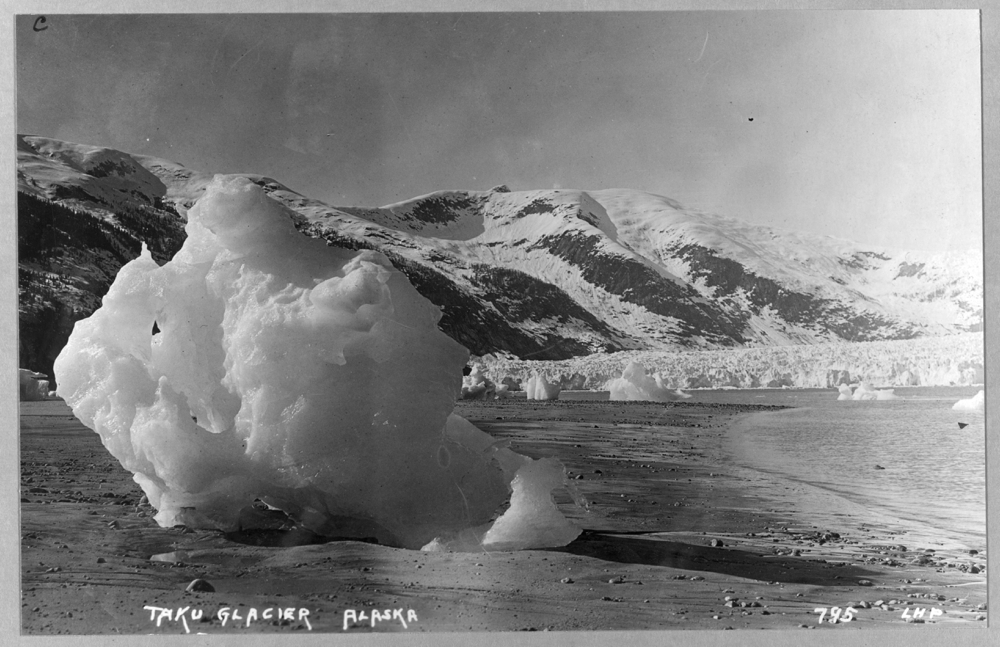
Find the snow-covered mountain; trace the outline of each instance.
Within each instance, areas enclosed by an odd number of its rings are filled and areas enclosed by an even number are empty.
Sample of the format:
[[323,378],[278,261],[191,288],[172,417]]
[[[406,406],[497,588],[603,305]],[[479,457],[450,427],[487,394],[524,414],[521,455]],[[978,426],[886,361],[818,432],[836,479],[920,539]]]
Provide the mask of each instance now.
[[[772,229],[687,209],[669,198],[627,189],[510,191],[502,186],[486,191],[440,191],[379,208],[336,207],[308,198],[268,177],[245,175],[286,206],[300,231],[337,245],[382,250],[421,293],[444,309],[441,328],[477,355],[489,353],[531,359],[554,359],[621,350],[706,349],[900,339],[982,330],[982,259],[979,253],[951,255],[878,249],[844,240]],[[19,230],[21,279],[22,365],[46,372],[52,365],[42,359],[58,352],[66,325],[90,313],[122,262],[138,253],[140,239],[147,241],[159,261],[169,257],[182,241],[184,215],[213,176],[166,160],[32,136],[18,137]],[[54,325],[60,332],[36,329]]]

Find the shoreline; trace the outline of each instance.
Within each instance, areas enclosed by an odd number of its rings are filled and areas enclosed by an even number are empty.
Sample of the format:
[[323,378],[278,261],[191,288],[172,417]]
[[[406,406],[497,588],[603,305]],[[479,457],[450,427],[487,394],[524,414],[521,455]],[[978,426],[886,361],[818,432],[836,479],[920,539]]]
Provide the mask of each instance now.
[[[737,418],[764,405],[661,404],[597,401],[524,401],[458,402],[455,411],[518,452],[534,457],[556,456],[567,466],[571,484],[590,502],[589,511],[577,509],[566,495],[556,496],[562,510],[586,530],[568,547],[507,553],[424,553],[352,541],[285,547],[239,544],[214,531],[157,527],[137,485],[61,401],[21,403],[21,520],[22,632],[26,634],[331,632],[336,633],[439,631],[580,631],[646,629],[832,629],[814,609],[855,608],[852,621],[838,623],[835,629],[907,627],[922,624],[985,627],[986,583],[985,554],[939,557],[899,536],[897,528],[876,526],[827,515],[808,498],[782,507],[774,485],[722,462],[725,435]],[[175,610],[186,606],[215,616],[221,608],[238,609],[239,621],[170,619],[146,606]],[[185,592],[186,585],[198,577],[211,582],[216,592]],[[262,618],[265,609],[296,608],[293,619]],[[171,561],[149,561],[152,554],[174,553]],[[387,613],[371,627],[372,610]],[[368,620],[343,626],[365,612]]]
[[[984,421],[982,413],[956,412],[929,403],[954,401],[952,397],[909,399],[892,403],[802,402],[802,407],[743,417],[729,427],[730,454],[725,460],[736,471],[770,483],[763,491],[772,493],[787,489],[795,494],[790,499],[809,512],[815,523],[833,523],[837,515],[902,530],[910,543],[959,557],[971,550],[986,551],[985,489],[985,477],[980,454],[978,467],[951,473],[933,464],[924,467],[914,454],[952,457],[957,445],[981,447],[984,440]],[[845,467],[852,478],[825,469],[825,462],[802,462],[805,455],[795,448],[773,450],[767,439],[775,440],[771,430],[782,429],[788,439],[789,429],[802,429],[811,434],[837,434],[837,428],[859,424],[859,416],[869,419],[875,414],[896,409],[900,415],[917,405],[923,407],[914,419],[931,431],[890,453],[873,446],[846,441],[841,455],[853,457]],[[952,483],[939,483],[936,494],[928,496],[927,485],[944,479],[965,483],[963,491],[955,494]],[[938,446],[928,452],[912,448],[925,446],[930,436]],[[831,416],[830,421],[808,426],[815,416]],[[966,430],[955,430],[953,420],[966,420]],[[909,472],[901,479],[896,475],[901,470]],[[802,465],[814,465],[814,472]],[[806,498],[815,501],[805,506]]]

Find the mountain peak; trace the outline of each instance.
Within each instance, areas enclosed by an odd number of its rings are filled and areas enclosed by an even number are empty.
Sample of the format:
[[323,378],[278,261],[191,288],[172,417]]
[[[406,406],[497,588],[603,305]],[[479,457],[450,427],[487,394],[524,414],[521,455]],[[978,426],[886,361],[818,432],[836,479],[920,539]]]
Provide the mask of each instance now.
[[[301,231],[340,246],[381,250],[427,298],[444,309],[440,327],[476,354],[507,353],[523,358],[552,359],[627,349],[667,350],[903,339],[980,330],[982,325],[982,259],[973,254],[963,257],[892,251],[834,238],[758,226],[732,218],[690,210],[669,197],[628,189],[548,189],[513,191],[503,184],[488,191],[437,191],[381,207],[333,206],[300,194],[272,177],[244,174],[285,207]],[[183,235],[181,214],[196,201],[213,176],[167,160],[25,135],[18,140],[18,186],[21,193],[92,214],[119,227],[110,234],[132,237],[120,244],[129,249],[151,236],[174,242],[159,245],[162,254]],[[66,274],[64,267],[35,262],[31,270]],[[80,257],[88,255],[87,245],[66,241]],[[117,214],[144,214],[144,223]]]

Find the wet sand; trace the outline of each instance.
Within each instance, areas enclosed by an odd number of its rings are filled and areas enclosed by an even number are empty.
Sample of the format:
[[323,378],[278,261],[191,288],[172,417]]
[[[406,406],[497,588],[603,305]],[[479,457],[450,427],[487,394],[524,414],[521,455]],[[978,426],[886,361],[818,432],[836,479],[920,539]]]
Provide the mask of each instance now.
[[[556,500],[585,531],[566,548],[505,553],[446,554],[403,550],[355,541],[280,546],[312,539],[305,534],[274,531],[227,537],[218,532],[158,527],[139,487],[61,401],[21,403],[21,518],[22,632],[27,635],[48,634],[244,633],[660,630],[671,629],[801,629],[841,631],[871,627],[916,630],[933,625],[968,626],[974,641],[985,637],[986,600],[985,545],[973,555],[907,543],[905,528],[881,526],[825,510],[821,501],[790,484],[727,464],[723,450],[730,423],[755,407],[731,405],[509,400],[492,403],[460,402],[456,411],[516,451],[533,457],[556,456],[567,466],[573,486],[589,501],[589,509],[577,508],[567,494]],[[211,583],[214,592],[187,592],[185,587],[198,577]],[[853,607],[850,622],[829,623],[831,613]],[[150,561],[151,555],[175,553],[165,561]]]

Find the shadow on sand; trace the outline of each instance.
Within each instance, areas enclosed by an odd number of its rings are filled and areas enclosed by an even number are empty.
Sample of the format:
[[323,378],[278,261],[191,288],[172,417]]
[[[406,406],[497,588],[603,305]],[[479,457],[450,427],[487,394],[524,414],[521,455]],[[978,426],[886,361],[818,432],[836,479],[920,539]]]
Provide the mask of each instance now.
[[586,531],[566,547],[552,550],[619,563],[647,565],[716,573],[758,580],[825,586],[841,586],[860,579],[877,576],[874,572],[853,565],[837,566],[808,559],[763,555],[736,548],[700,546],[666,539],[645,533],[616,534]]

